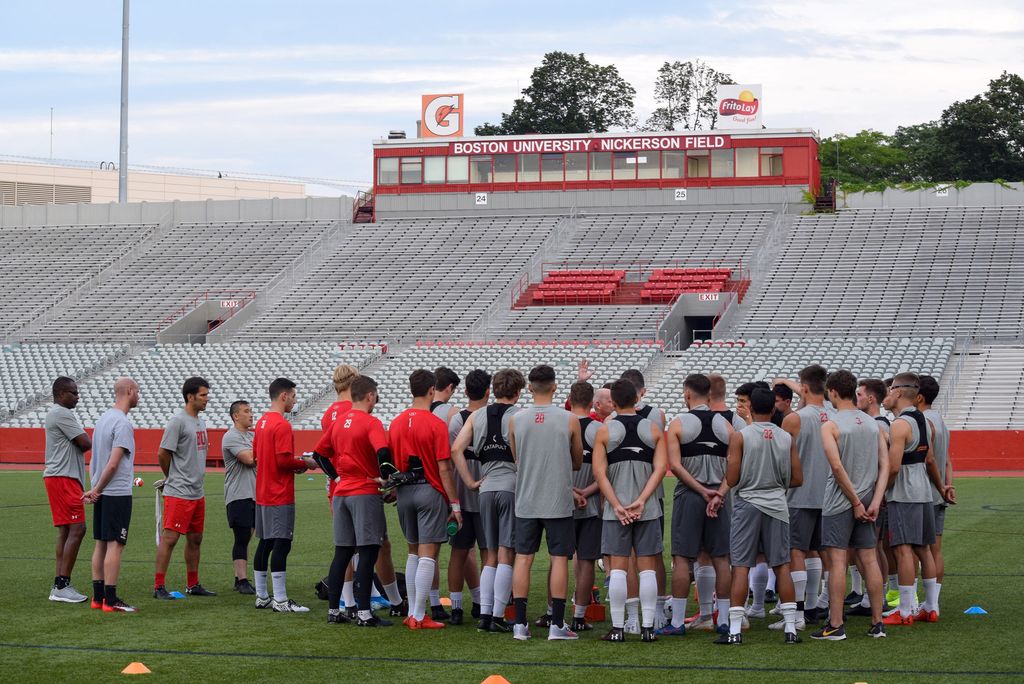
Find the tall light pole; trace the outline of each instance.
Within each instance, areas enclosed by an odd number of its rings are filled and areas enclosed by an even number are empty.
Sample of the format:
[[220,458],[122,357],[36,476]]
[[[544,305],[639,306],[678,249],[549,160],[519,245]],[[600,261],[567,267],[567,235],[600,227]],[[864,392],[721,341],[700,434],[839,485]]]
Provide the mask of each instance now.
[[127,203],[127,154],[128,150],[127,139],[128,85],[129,45],[129,10],[130,0],[123,0],[122,45],[120,118],[119,174],[119,188],[118,193],[119,203]]

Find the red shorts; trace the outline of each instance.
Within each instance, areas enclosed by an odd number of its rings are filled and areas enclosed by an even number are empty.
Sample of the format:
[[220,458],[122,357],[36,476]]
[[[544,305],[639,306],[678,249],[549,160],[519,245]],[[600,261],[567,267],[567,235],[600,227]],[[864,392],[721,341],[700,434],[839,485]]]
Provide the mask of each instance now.
[[81,483],[75,478],[63,477],[43,477],[48,497],[54,526],[60,526],[86,523],[84,505],[82,500],[83,490]]
[[205,511],[205,499],[189,500],[166,495],[164,499],[163,522],[163,529],[171,530],[180,534],[195,533],[202,533],[204,529]]

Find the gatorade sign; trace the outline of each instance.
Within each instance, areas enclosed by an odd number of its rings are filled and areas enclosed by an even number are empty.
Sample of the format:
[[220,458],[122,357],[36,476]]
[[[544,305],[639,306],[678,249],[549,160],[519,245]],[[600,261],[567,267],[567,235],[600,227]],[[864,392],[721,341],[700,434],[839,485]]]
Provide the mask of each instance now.
[[419,135],[424,138],[449,137],[459,137],[463,135],[463,126],[464,122],[463,109],[464,94],[435,94],[422,96],[422,108],[421,115],[422,127]]
[[762,125],[762,87],[759,83],[754,85],[719,85],[717,89],[716,106],[718,117],[716,128],[723,129],[746,128],[753,128],[760,129]]

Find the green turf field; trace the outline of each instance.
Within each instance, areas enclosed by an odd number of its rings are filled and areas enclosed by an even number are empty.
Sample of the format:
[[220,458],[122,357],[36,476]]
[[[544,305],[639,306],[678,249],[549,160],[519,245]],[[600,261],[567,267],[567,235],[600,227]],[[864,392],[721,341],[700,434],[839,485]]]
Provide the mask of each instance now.
[[[152,473],[143,475],[147,485],[135,491],[135,511],[118,593],[141,608],[139,614],[104,614],[81,605],[56,604],[46,600],[53,576],[53,534],[40,472],[0,472],[0,663],[8,681],[98,681],[123,679],[120,670],[131,661],[143,661],[153,672],[147,679],[164,681],[329,680],[478,682],[495,673],[515,682],[567,680],[571,677],[605,678],[610,681],[701,679],[708,681],[906,682],[1023,681],[1024,661],[1015,619],[1024,612],[1020,583],[1024,573],[1024,479],[963,479],[958,482],[959,505],[947,515],[946,564],[941,623],[889,628],[889,638],[877,641],[863,636],[867,618],[851,619],[846,642],[811,642],[784,648],[780,636],[756,619],[741,648],[715,647],[706,633],[642,644],[637,637],[619,646],[598,641],[604,625],[575,642],[515,641],[508,635],[480,634],[470,625],[431,632],[411,632],[400,625],[377,631],[325,624],[326,603],[316,600],[312,587],[325,572],[331,555],[329,518],[321,480],[297,479],[297,531],[289,565],[289,594],[314,609],[307,615],[255,611],[251,599],[231,592],[230,533],[224,520],[219,473],[208,476],[207,526],[200,577],[204,585],[222,595],[162,603],[151,598],[154,547]],[[546,559],[538,556],[531,598],[531,620],[543,611]],[[93,550],[89,531],[72,580],[80,591],[90,593],[89,559]],[[168,589],[184,590],[184,564],[178,548],[168,575]],[[396,566],[404,568],[405,548],[390,508]],[[989,610],[989,616],[964,616],[963,609],[977,603]]]

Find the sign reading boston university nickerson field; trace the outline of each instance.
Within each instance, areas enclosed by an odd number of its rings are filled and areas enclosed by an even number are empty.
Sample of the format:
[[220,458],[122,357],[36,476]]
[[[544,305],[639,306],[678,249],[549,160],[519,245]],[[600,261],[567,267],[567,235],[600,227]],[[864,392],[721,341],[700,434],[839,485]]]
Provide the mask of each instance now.
[[597,152],[612,152],[715,149],[731,147],[731,137],[726,135],[663,135],[659,136],[616,137],[612,138],[555,138],[512,140],[479,140],[449,143],[448,153],[454,155],[491,154]]

